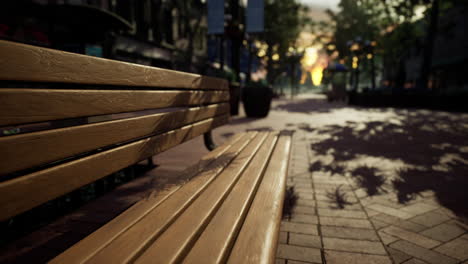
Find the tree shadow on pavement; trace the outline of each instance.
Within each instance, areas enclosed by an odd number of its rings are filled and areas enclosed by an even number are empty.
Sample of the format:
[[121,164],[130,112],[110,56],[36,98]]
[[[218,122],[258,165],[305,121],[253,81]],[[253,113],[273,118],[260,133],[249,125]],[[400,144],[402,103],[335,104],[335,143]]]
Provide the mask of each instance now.
[[414,199],[422,192],[430,190],[434,192],[437,199],[440,204],[450,209],[459,216],[468,217],[468,193],[466,189],[468,185],[468,115],[412,109],[395,110],[398,120],[371,121],[358,123],[348,122],[344,126],[335,125],[319,128],[314,132],[327,138],[310,144],[314,156],[333,156],[333,165],[327,165],[317,162],[310,165],[310,171],[327,170],[339,174],[341,169],[332,168],[345,164],[345,169],[361,188],[370,196],[386,192],[383,186],[393,188],[387,191],[395,191],[399,203],[406,203]]
[[386,193],[386,190],[382,188],[386,181],[386,179],[383,175],[379,174],[379,170],[377,168],[366,166],[360,166],[351,172],[352,177],[356,179],[357,183],[360,187],[364,188],[367,194],[367,195],[371,196],[376,195],[380,193]]
[[272,108],[272,110],[293,112],[300,113],[307,113],[305,114],[316,112],[323,113],[330,112],[335,109],[339,109],[344,108],[349,106],[343,103],[332,103],[328,102],[322,98],[318,97],[316,98],[297,99],[295,100],[287,101],[283,103],[279,103]]

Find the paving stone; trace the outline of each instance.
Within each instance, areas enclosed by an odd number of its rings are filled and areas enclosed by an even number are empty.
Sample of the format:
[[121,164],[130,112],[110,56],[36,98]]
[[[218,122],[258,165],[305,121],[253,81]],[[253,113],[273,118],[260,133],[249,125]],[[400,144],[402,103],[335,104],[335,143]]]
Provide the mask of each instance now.
[[292,260],[296,260],[300,261],[320,263],[322,262],[320,249],[289,245],[280,244],[278,247],[277,254],[277,258]]
[[338,187],[341,191],[346,193],[347,194],[352,195],[352,189],[350,186],[342,184],[338,184],[319,182],[315,182],[315,179],[314,182],[315,191],[320,192],[324,194],[328,193],[332,193],[335,192]]
[[458,239],[453,240],[438,247],[434,250],[436,251],[455,258],[462,260],[468,259],[468,241],[464,239],[460,238],[456,238]]
[[331,238],[323,237],[324,248],[327,249],[343,251],[362,253],[376,254],[381,255],[385,255],[387,254],[383,246],[380,242],[376,242],[359,240],[347,239],[335,238]]
[[378,204],[373,204],[366,206],[366,207],[376,211],[390,215],[403,219],[408,219],[414,216],[414,214],[411,214],[397,209],[382,205]]
[[299,197],[296,202],[296,205],[305,206],[309,206],[314,207],[315,205],[315,200],[313,199],[309,199],[301,198]]
[[[318,208],[331,209],[340,209],[342,208],[339,208],[336,202],[326,201],[317,201],[317,206]],[[362,211],[362,208],[360,204],[356,203],[354,204],[344,204],[342,209],[346,210],[353,210]]]
[[341,209],[328,209],[318,208],[318,212],[319,216],[326,216],[337,217],[350,218],[367,219],[367,215],[362,211],[345,210]]
[[321,241],[319,236],[309,235],[302,234],[290,233],[289,243],[287,244],[296,245],[310,247],[321,248]]
[[372,217],[377,215],[381,213],[380,212],[367,208],[365,208],[365,210],[367,213],[368,217]]
[[377,230],[381,229],[390,225],[390,224],[381,221],[376,219],[370,219],[370,220],[373,224]]
[[413,243],[422,247],[427,248],[429,249],[434,247],[440,245],[440,242],[429,238],[414,232],[408,231],[394,226],[390,226],[383,229],[382,228],[382,232],[384,232],[388,234],[402,239]]
[[279,235],[279,243],[287,244],[288,236],[288,232],[281,231]]
[[434,210],[438,208],[437,206],[427,204],[421,202],[413,204],[400,208],[400,210],[407,212],[411,214],[418,215],[426,213]]
[[312,193],[313,192],[311,183],[300,182],[296,181],[293,181],[289,183],[289,186],[293,187],[295,193],[304,192]]
[[286,263],[291,264],[314,264],[311,262],[296,261],[294,260],[288,260],[288,262]]
[[313,194],[307,193],[296,193],[296,195],[297,195],[299,199],[306,199],[313,200],[315,199]]
[[293,209],[293,213],[296,214],[296,213],[303,214],[315,215],[315,208],[310,206],[295,205]]
[[371,224],[368,220],[364,219],[357,219],[345,218],[329,217],[321,216],[319,218],[320,220],[320,224],[323,225],[335,226],[350,227],[360,228],[373,229],[372,225]]
[[450,219],[451,218],[444,214],[442,214],[435,212],[430,212],[414,217],[410,219],[409,220],[418,224],[423,225],[427,227],[432,227],[434,226],[450,220]]
[[333,201],[325,194],[316,194],[315,197],[316,200],[325,201]]
[[314,192],[312,187],[312,183],[310,182],[295,182],[302,184],[300,185],[295,186],[294,190],[297,192],[301,192],[312,193]]
[[427,229],[427,227],[410,221],[408,220],[401,220],[400,218],[393,216],[385,214],[380,214],[373,217],[372,218],[392,225],[397,226],[406,230],[415,232],[419,232],[423,230]]
[[387,250],[393,260],[395,264],[399,264],[402,263],[407,260],[413,257],[401,251],[388,247],[387,246]]
[[344,185],[348,184],[348,181],[345,179],[333,179],[330,177],[314,177],[314,183],[324,183],[331,184],[329,183],[340,185],[338,184],[342,184]]
[[436,198],[432,197],[428,198],[427,198],[422,201],[423,202],[427,204],[436,206],[440,207],[441,206],[439,202],[438,202]]
[[330,250],[325,250],[325,258],[328,264],[344,264],[342,263],[351,264],[361,264],[365,263],[374,264],[391,264],[392,262],[388,256],[384,256],[364,254],[334,251]]
[[[390,200],[388,197],[378,197],[373,199],[373,203],[371,204],[378,204],[387,207],[400,210],[402,208],[409,205],[406,204],[404,204],[398,203],[396,200],[395,202]],[[413,213],[412,215],[414,215]]]
[[432,264],[454,264],[458,262],[457,260],[441,254],[416,245],[404,240],[400,240],[391,244],[390,247],[396,249],[414,257],[418,258]]
[[293,214],[290,219],[289,221],[291,222],[302,223],[314,224],[318,224],[318,218],[316,215],[300,214]]
[[295,187],[294,186],[295,191],[300,192],[313,192],[312,183],[310,180],[305,181],[301,180],[302,181],[294,181]]
[[276,259],[275,262],[275,264],[286,264],[286,260],[284,259]]
[[438,209],[433,212],[437,212],[443,214],[444,214],[452,218],[456,218],[457,216],[454,212],[444,207],[442,207]]
[[368,196],[367,191],[365,189],[361,188],[359,189],[358,189],[354,191],[357,197],[359,198],[363,198]]
[[450,240],[463,234],[465,231],[464,229],[458,226],[453,222],[449,223],[444,223],[424,231],[421,234],[437,240],[445,242]]
[[326,226],[321,226],[321,230],[322,236],[326,237],[345,238],[350,239],[367,240],[376,241],[380,241],[379,237],[377,235],[374,230],[357,228],[344,227]]
[[383,232],[381,230],[377,232],[379,233],[378,234],[382,240],[385,245],[387,245],[400,239],[396,237]]
[[306,234],[317,235],[318,235],[317,225],[300,223],[286,222],[282,221],[280,230],[289,232]]
[[413,258],[409,260],[404,262],[403,264],[426,264],[427,262],[414,258]]

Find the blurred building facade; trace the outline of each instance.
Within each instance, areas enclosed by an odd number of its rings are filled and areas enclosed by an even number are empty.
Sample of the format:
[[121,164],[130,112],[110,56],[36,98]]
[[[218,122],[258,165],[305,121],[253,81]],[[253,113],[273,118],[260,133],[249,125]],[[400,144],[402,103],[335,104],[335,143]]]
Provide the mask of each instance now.
[[[172,69],[179,69],[189,71],[197,70],[184,68],[187,63],[186,50],[190,45],[192,61],[189,65],[204,65],[207,52],[206,25],[206,17],[202,11],[204,4],[200,1],[193,1],[192,7],[200,9],[199,16],[191,18],[183,8],[184,1],[154,0],[21,0],[17,1],[8,1],[0,3],[0,38],[30,44],[83,54]],[[196,32],[190,32],[188,28],[197,22]]]
[[[468,16],[466,16],[466,6],[455,6],[443,13],[439,18],[432,56],[431,71],[431,76],[429,84],[429,88],[433,91],[445,93],[460,92],[468,92],[468,80],[465,75],[468,71],[468,34],[466,34],[466,29],[468,25]],[[423,35],[417,39],[412,47],[409,47],[402,62],[403,71],[399,71],[405,73],[398,77],[403,78],[404,88],[410,89],[415,88],[417,80],[420,76],[425,36]],[[422,31],[426,32],[426,26],[422,19],[413,23]],[[387,79],[392,78],[387,75]]]

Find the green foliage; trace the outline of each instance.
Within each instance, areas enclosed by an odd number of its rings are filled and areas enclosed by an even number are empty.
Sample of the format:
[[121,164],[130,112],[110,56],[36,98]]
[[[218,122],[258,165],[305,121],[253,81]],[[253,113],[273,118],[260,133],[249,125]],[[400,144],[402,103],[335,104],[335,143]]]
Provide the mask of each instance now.
[[308,11],[307,7],[300,4],[295,0],[265,0],[265,32],[259,36],[259,40],[265,42],[268,46],[267,54],[268,60],[268,79],[271,83],[274,76],[278,74],[286,63],[286,56],[281,56],[281,60],[276,63],[274,68],[272,57],[274,53],[285,55],[288,51],[289,47],[294,47],[297,39],[300,33],[307,24],[310,23],[310,19],[307,15]]
[[287,48],[295,42],[301,30],[303,25],[307,23],[307,19],[299,14],[302,12],[306,12],[307,8],[301,5],[294,0],[265,0],[265,34],[261,35],[261,40],[265,41],[269,45],[277,45],[281,49],[287,50]]

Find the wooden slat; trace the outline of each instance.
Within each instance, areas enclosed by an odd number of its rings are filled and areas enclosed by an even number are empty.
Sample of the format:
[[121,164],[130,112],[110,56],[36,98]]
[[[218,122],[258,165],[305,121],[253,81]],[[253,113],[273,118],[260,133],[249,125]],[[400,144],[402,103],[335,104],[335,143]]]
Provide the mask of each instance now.
[[187,209],[184,213],[179,216],[171,226],[158,237],[155,242],[151,244],[146,251],[133,262],[136,264],[149,263],[154,264],[179,263],[187,250],[204,228],[234,186],[256,154],[261,147],[267,136],[267,133],[262,133],[246,148],[245,152],[241,153],[217,178]]
[[281,135],[279,139],[266,171],[265,176],[259,188],[245,220],[232,250],[227,263],[241,263],[245,264],[274,263],[284,198],[286,185],[286,176],[291,144],[291,136],[287,135]]
[[229,110],[229,106],[225,103],[203,107],[198,107],[174,112],[153,114],[151,115],[91,124],[24,134],[5,137],[0,137],[0,176],[5,174],[43,164],[102,147],[121,142],[146,136],[157,134],[190,124],[198,121],[220,115],[227,114]]
[[239,141],[220,158],[213,167],[209,166],[210,168],[195,177],[176,192],[163,203],[133,226],[121,235],[85,263],[126,263],[136,254],[141,250],[145,248],[146,244],[154,240],[159,234],[165,230],[170,223],[177,217],[217,178],[219,173],[240,153],[244,153],[246,147],[252,137],[257,136],[254,132],[247,141],[243,142]]
[[5,220],[45,202],[60,196],[112,173],[170,148],[213,129],[218,126],[227,122],[229,116],[222,116],[206,120],[175,130],[156,136],[144,139],[128,144],[63,164],[27,175],[0,183],[0,221]]
[[191,106],[206,104],[225,102],[229,100],[229,91],[160,91],[138,90],[76,90],[54,89],[22,89],[6,88],[0,90],[0,126],[20,124],[88,116],[110,114],[168,107]]
[[[76,244],[66,251],[50,261],[51,264],[62,263],[82,263],[87,259],[92,256],[107,245],[149,213],[172,194],[181,188],[181,185],[176,185],[166,190],[160,191],[150,196],[134,205],[114,219],[87,237]],[[244,144],[250,140],[251,135],[244,133],[240,133],[235,135],[222,145],[206,155],[194,166],[183,172],[189,179],[200,173],[211,169],[220,165],[220,158],[227,153],[227,151],[236,145]]]
[[193,74],[116,61],[60,51],[0,40],[0,80],[13,80],[37,82],[52,82],[71,83],[117,85],[134,86],[159,87],[186,88],[193,89],[228,89],[227,81],[220,79]]
[[184,258],[183,263],[200,263],[200,260],[207,264],[212,263],[224,263],[237,236],[237,232],[241,227],[262,177],[276,142],[277,138],[277,133],[271,133],[266,141],[229,195],[223,203],[196,242],[192,247],[188,255]]

